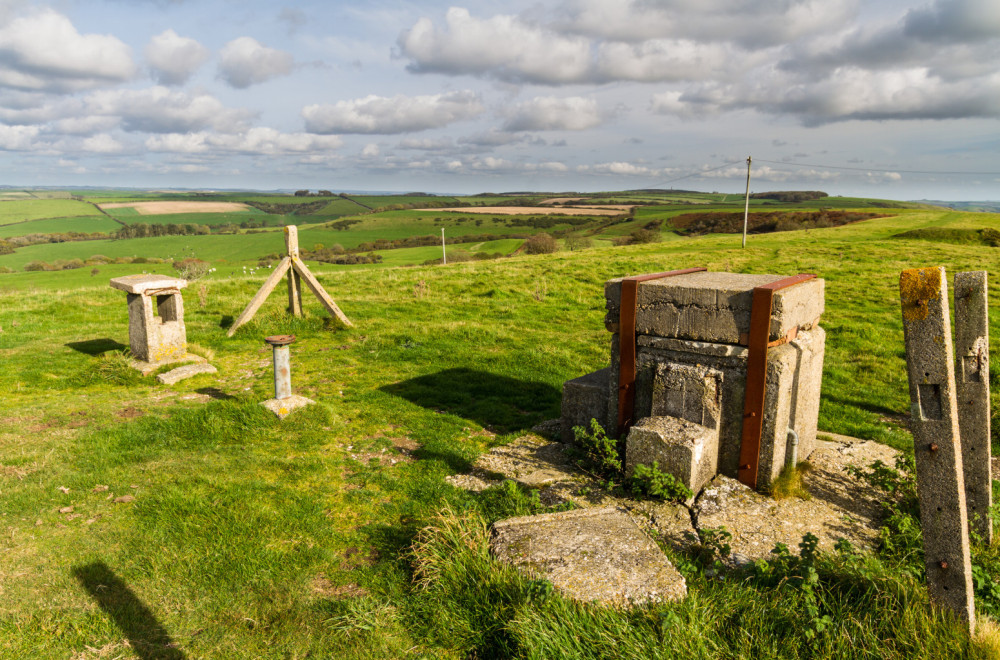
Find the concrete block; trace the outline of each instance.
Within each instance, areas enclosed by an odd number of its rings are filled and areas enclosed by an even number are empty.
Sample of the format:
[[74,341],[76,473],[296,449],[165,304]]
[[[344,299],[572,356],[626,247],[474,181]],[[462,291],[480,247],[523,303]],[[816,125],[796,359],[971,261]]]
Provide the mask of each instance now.
[[685,365],[674,363],[658,364],[653,384],[651,416],[670,416],[693,422],[712,429],[718,429],[720,422],[720,393],[723,376],[721,371],[700,365]]
[[590,429],[590,419],[595,419],[608,431],[612,430],[607,425],[607,406],[611,368],[605,368],[565,382],[563,388],[561,407],[561,438],[563,442],[570,443],[574,441],[573,426],[581,426]]
[[991,418],[989,376],[989,342],[987,288],[987,273],[983,271],[959,273],[955,274],[955,324],[956,386],[968,522],[987,546],[993,542],[993,527],[988,515],[992,504],[991,435]]
[[316,403],[315,401],[299,395],[292,395],[288,397],[279,399],[273,398],[260,403],[263,406],[275,414],[282,420],[297,409]]
[[948,304],[947,286],[944,267],[904,270],[899,279],[911,408],[911,429],[914,439],[918,493],[928,587],[933,601],[954,611],[968,623],[971,632],[975,621],[966,502]]
[[183,380],[197,375],[217,373],[217,369],[213,366],[207,363],[197,363],[179,367],[157,376],[157,380],[161,383],[166,384],[174,384]]
[[[699,272],[640,283],[638,290],[636,329],[638,334],[720,343],[737,344],[749,331],[753,288],[782,279],[780,275],[758,275],[718,272]],[[824,309],[824,280],[816,278],[774,293],[769,341],[775,341],[786,336],[795,327],[808,328],[819,319]],[[610,332],[618,332],[621,294],[621,278],[608,281],[605,286],[606,308],[606,325]]]
[[585,602],[596,601],[611,605],[622,606],[682,599],[686,594],[686,582],[660,549],[636,524],[625,511],[614,507],[605,507],[514,518],[493,524],[492,552],[500,560],[511,564],[533,578],[547,578],[563,596]]
[[630,429],[626,443],[626,475],[630,477],[638,464],[651,465],[656,462],[660,471],[671,474],[696,493],[716,475],[718,463],[719,435],[718,428],[709,428],[696,423],[674,417],[658,416],[642,418]]

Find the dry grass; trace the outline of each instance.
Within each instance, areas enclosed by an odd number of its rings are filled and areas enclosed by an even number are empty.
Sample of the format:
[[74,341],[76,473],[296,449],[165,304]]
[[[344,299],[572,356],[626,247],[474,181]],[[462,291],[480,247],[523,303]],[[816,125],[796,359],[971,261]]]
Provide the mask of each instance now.
[[985,660],[1000,660],[1000,625],[988,617],[981,616],[977,619],[975,632],[972,637],[972,646],[976,654],[975,657]]
[[136,202],[106,203],[98,205],[102,210],[118,208],[135,208],[140,215],[158,215],[188,213],[216,213],[239,212],[248,210],[247,205],[242,203],[226,202],[178,201],[149,201],[147,202]]

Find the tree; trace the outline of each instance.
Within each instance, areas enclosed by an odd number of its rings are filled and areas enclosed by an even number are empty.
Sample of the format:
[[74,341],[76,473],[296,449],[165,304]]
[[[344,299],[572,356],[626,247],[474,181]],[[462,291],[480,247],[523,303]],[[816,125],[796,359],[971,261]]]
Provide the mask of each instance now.
[[554,238],[549,233],[541,232],[527,239],[524,245],[524,250],[526,254],[546,254],[555,252],[557,249],[557,244]]

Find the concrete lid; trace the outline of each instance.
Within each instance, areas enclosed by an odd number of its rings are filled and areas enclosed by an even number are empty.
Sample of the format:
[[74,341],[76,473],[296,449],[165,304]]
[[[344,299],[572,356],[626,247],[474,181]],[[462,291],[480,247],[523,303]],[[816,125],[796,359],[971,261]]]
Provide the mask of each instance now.
[[110,280],[110,287],[132,294],[145,294],[154,295],[156,291],[167,289],[180,290],[188,285],[187,280],[158,274],[139,274],[114,278]]
[[[653,336],[734,344],[740,343],[742,335],[748,334],[754,288],[783,279],[793,274],[751,274],[703,271],[641,282],[638,289],[636,332]],[[775,292],[772,307],[770,341],[778,340],[795,327],[809,328],[820,317],[824,309],[824,280],[815,278]],[[605,289],[607,313],[606,322],[609,330],[616,333],[619,320],[622,277],[606,281]]]

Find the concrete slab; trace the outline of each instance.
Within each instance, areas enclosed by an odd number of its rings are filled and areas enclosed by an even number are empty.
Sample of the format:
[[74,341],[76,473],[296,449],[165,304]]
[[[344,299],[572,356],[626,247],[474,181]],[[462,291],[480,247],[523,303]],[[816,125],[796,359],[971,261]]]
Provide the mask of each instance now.
[[173,384],[194,376],[204,374],[212,374],[217,373],[217,369],[206,362],[202,362],[179,367],[157,376],[157,380],[164,384]]
[[179,356],[176,355],[156,361],[148,361],[133,359],[129,362],[130,366],[139,371],[145,376],[150,374],[165,366],[173,364],[183,364],[202,363],[206,362],[205,358],[195,355],[186,353]]
[[686,596],[686,582],[660,549],[635,523],[626,512],[614,506],[516,518],[494,523],[491,550],[498,559],[512,564],[531,577],[548,579],[562,595],[581,601],[594,601],[617,606],[627,606],[651,602],[678,600]]
[[[782,279],[780,275],[760,275],[720,272],[699,272],[640,283],[636,319],[636,333],[691,340],[737,344],[749,331],[753,288]],[[781,339],[794,327],[809,328],[824,312],[824,280],[818,278],[775,292],[771,316],[770,341]],[[622,278],[609,280],[605,286],[606,308],[606,326],[610,332],[618,332]]]
[[259,404],[263,406],[275,414],[282,420],[297,409],[317,402],[299,395],[290,395],[292,396],[280,399],[270,399]]
[[111,279],[109,283],[111,287],[131,294],[154,295],[162,291],[178,291],[188,286],[188,281],[180,278],[155,274],[139,274],[119,277]]

